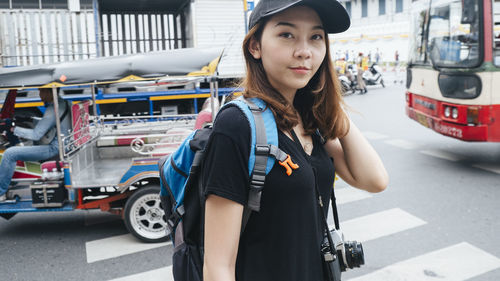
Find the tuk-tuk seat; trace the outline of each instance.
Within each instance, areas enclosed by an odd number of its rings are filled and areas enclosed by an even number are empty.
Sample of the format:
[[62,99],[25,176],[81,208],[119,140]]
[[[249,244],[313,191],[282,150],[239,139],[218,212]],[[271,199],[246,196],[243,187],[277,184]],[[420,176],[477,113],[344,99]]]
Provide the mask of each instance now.
[[[87,132],[83,129],[88,125],[89,118],[89,108],[91,104],[91,101],[83,101],[72,105],[71,110],[72,124],[73,132],[76,132],[74,136],[76,145],[80,145],[90,138],[90,136],[83,136]],[[67,163],[59,161],[59,154],[56,155],[47,159],[39,161],[41,172],[46,168],[49,172],[53,170],[53,168],[57,168],[56,160],[60,162],[60,169]]]
[[46,161],[42,163],[41,163],[40,167],[42,171],[45,169],[50,172],[55,168],[57,169],[57,160],[59,163],[59,168],[63,169],[62,168],[68,163],[59,161],[58,157],[60,156],[55,156],[58,158]]
[[203,110],[199,112],[197,118],[196,117],[195,128],[193,129],[200,129],[204,127],[206,125],[210,123],[212,123],[212,115],[211,111],[205,110]]
[[86,100],[73,104],[71,108],[72,126],[72,130],[74,133],[73,137],[75,146],[79,146],[82,145],[86,142],[91,139],[89,128],[89,109],[93,102],[89,100]]

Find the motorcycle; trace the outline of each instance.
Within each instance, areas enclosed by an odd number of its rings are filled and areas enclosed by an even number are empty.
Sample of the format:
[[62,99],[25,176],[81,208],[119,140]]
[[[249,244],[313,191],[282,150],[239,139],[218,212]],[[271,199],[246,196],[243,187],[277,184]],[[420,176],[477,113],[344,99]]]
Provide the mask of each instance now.
[[382,85],[382,87],[385,87],[384,81],[383,79],[381,67],[374,63],[369,67],[368,71],[364,71],[362,77],[366,85]]
[[358,91],[359,91],[357,83],[357,71],[356,67],[352,65],[348,65],[345,70],[345,74],[339,74],[338,78],[341,84],[343,91],[343,95],[345,96],[349,95],[354,94]]

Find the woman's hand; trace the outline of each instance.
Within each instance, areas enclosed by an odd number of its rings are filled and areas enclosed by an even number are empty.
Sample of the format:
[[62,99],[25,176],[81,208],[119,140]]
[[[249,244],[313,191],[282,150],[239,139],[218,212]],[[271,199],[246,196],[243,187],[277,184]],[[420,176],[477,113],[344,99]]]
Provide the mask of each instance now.
[[235,281],[235,268],[240,236],[243,211],[243,205],[227,199],[214,195],[208,195],[205,205],[205,223],[204,246],[204,262],[203,275],[205,281]]
[[381,192],[388,186],[388,174],[379,156],[373,148],[364,137],[351,120],[350,129],[346,136],[340,139],[330,140],[325,144],[325,148],[330,156],[334,158],[336,173],[346,182],[350,185],[370,192]]

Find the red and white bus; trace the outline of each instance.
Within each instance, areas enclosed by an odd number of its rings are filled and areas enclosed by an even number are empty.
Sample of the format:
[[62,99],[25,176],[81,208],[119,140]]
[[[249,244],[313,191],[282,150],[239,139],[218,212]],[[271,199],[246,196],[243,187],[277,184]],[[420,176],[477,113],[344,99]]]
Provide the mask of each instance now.
[[466,141],[493,142],[500,142],[500,0],[421,0],[413,3],[412,12],[412,27],[410,39],[410,55],[407,75],[406,112],[408,116],[423,125],[441,134]]

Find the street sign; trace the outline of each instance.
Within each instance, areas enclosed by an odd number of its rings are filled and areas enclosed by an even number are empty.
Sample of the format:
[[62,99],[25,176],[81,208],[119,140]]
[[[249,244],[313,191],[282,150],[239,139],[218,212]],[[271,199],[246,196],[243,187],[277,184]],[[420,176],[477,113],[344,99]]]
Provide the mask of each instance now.
[[254,7],[254,1],[247,1],[247,10],[249,11],[253,11]]

